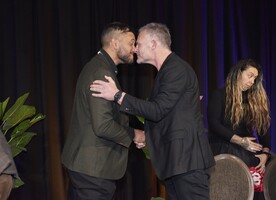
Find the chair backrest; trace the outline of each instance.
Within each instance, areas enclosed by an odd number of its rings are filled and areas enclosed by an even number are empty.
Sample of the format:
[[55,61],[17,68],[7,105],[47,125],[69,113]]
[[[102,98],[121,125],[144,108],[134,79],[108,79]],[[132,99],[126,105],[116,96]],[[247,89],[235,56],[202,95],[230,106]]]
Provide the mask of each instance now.
[[270,161],[266,167],[264,176],[263,181],[263,185],[264,195],[266,200],[275,200],[276,198],[276,158],[275,154],[272,156]]
[[245,163],[242,160],[235,156],[230,154],[221,154],[216,156],[215,157],[216,165],[212,168],[211,175],[209,180],[210,194],[210,200],[252,200],[254,195],[254,189],[253,180],[249,169]]

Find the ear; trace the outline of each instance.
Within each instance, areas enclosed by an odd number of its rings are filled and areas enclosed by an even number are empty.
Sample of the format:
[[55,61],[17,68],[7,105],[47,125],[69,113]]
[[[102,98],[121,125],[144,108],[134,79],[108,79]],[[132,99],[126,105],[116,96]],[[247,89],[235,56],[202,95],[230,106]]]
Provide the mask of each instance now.
[[111,42],[111,44],[114,49],[118,49],[119,47],[119,41],[116,39],[112,39]]
[[151,49],[153,50],[157,47],[157,43],[156,40],[151,40]]

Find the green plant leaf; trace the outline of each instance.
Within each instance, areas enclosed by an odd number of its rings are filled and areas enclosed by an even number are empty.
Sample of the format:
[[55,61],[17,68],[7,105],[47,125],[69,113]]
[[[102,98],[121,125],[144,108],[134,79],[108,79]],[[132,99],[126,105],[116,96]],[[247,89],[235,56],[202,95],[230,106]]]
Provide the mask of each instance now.
[[13,158],[15,157],[23,151],[27,151],[26,148],[23,148],[19,146],[14,146],[11,142],[10,145],[11,151]]
[[[36,110],[34,106],[31,106],[23,105],[19,107],[18,108],[13,114],[8,117],[2,127],[4,131],[5,131],[13,127],[22,121],[28,118],[33,116],[36,112]],[[10,110],[6,111],[9,112],[9,111]]]
[[149,151],[147,147],[143,147],[142,150],[145,155],[147,159],[150,159],[150,156]]
[[24,94],[16,100],[15,104],[6,112],[3,118],[3,121],[6,121],[7,117],[8,118],[16,112],[16,110],[24,104],[29,95],[29,93],[26,93]]
[[30,119],[25,120],[20,123],[20,124],[15,127],[11,135],[11,138],[18,137],[16,136],[24,132],[33,125],[38,122],[44,119],[45,119],[46,116],[41,114],[40,112],[39,114],[38,114],[30,120]]
[[33,118],[31,121],[31,125],[32,125],[38,122],[39,121],[40,121],[46,118],[46,115],[44,115],[40,113],[38,114],[34,117]]
[[28,119],[21,122],[21,123],[14,128],[12,134],[11,133],[11,138],[14,138],[18,136],[18,135],[23,133],[24,132],[32,125],[30,121],[32,120]]
[[4,102],[0,102],[0,118],[1,120],[4,114],[5,110],[10,98],[8,97]]
[[11,148],[12,154],[14,158],[16,156],[23,151],[27,151],[26,150],[25,146],[29,143],[34,135],[36,135],[36,133],[28,132],[24,132],[11,139],[8,142]]
[[[0,118],[1,124],[0,129],[5,136],[11,149],[13,157],[17,156],[19,154],[23,151],[27,151],[26,147],[36,133],[26,132],[31,126],[40,121],[46,118],[46,116],[40,113],[36,115],[36,110],[34,106],[23,105],[30,93],[25,93],[17,99],[15,103],[6,111],[6,108],[8,104],[10,97],[7,98],[4,102],[0,102]],[[14,189],[21,186],[25,183],[19,178],[15,180]]]
[[143,124],[144,124],[144,118],[139,116],[136,116],[139,121]]
[[25,184],[24,183],[20,178],[17,178],[14,183],[14,184],[13,188],[17,188]]

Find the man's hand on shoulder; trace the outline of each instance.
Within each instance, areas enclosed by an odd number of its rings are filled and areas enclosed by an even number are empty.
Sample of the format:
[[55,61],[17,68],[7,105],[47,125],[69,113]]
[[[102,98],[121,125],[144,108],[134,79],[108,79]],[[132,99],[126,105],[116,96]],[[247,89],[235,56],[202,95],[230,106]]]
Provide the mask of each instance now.
[[103,98],[109,101],[114,101],[114,97],[115,95],[119,90],[116,85],[114,81],[111,77],[107,76],[105,76],[105,77],[107,81],[97,80],[96,80],[90,85],[90,89],[92,92],[92,96],[97,97]]

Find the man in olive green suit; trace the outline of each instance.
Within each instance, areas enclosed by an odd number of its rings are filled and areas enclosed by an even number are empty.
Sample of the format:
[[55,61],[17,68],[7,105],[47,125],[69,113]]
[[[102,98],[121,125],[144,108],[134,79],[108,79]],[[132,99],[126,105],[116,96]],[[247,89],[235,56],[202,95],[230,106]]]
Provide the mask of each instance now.
[[[120,179],[126,171],[128,155],[128,148],[134,139],[139,148],[143,147],[144,137],[144,131],[133,129],[128,126],[128,119],[127,115],[121,112],[119,105],[115,102],[111,102],[98,98],[93,97],[89,89],[90,83],[97,79],[103,79],[103,76],[107,74],[113,78],[120,89],[120,86],[116,77],[118,71],[116,65],[123,63],[133,63],[135,38],[134,34],[128,26],[118,22],[114,22],[106,26],[101,35],[102,49],[85,66],[79,76],[77,83],[72,115],[71,124],[62,155],[62,162],[68,172],[70,180],[70,185],[68,193],[68,199],[73,200],[91,199],[96,200],[111,200],[116,188],[115,180]],[[121,97],[116,96],[115,100]]]

